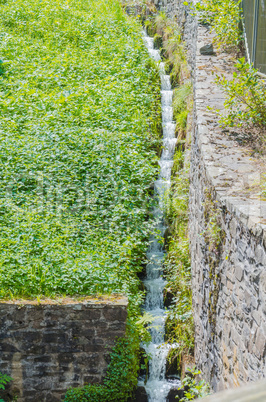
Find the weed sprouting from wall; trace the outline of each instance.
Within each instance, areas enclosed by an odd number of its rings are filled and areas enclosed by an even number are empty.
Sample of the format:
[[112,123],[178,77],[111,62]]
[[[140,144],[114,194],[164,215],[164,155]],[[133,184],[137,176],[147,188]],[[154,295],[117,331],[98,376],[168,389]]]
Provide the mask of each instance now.
[[222,252],[226,235],[221,225],[222,223],[221,212],[210,190],[205,190],[205,200],[203,204],[204,208],[205,229],[202,235],[204,237],[205,243],[208,249],[207,254],[207,264],[209,271],[209,283],[208,318],[211,329],[211,335],[213,338],[216,333],[217,301],[218,302],[220,286],[220,273],[218,268],[222,257]]

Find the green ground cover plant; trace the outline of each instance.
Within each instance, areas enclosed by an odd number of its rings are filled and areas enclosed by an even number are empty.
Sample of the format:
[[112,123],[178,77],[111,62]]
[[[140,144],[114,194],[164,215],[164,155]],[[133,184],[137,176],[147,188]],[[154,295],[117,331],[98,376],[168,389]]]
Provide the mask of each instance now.
[[142,270],[149,237],[153,227],[149,214],[151,207],[150,189],[158,171],[157,163],[161,132],[160,87],[158,69],[149,56],[142,41],[140,24],[126,16],[118,0],[34,0],[0,2],[0,110],[1,164],[0,197],[0,248],[0,298],[31,298],[122,293],[129,297],[129,316],[126,337],[117,341],[103,386],[91,386],[67,392],[66,401],[110,401],[127,400],[137,382],[140,337],[145,331],[138,321],[143,295],[137,273]]
[[156,176],[160,131],[160,93],[158,71],[148,55],[143,43],[139,24],[126,16],[117,0],[42,0],[11,0],[0,4],[0,53],[2,74],[0,78],[0,135],[1,139],[0,222],[0,293],[1,297],[24,297],[110,293],[126,293],[136,308],[141,302],[143,292],[138,292],[139,281],[136,274],[141,270],[146,243],[152,226],[148,216],[150,185]]

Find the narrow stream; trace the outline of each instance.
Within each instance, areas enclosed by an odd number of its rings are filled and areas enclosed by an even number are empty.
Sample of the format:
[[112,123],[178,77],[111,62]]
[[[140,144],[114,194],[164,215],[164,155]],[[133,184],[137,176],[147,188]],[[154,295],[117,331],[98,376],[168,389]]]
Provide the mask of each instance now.
[[[177,380],[168,380],[165,378],[166,370],[166,358],[171,348],[177,346],[166,344],[164,340],[166,312],[163,301],[163,290],[166,284],[163,278],[163,263],[165,255],[164,249],[158,237],[152,236],[150,240],[150,245],[147,254],[148,263],[146,269],[146,278],[144,282],[147,292],[144,310],[155,317],[150,330],[152,340],[149,344],[144,346],[146,352],[150,357],[148,379],[146,383],[140,380],[139,385],[145,387],[148,397],[149,402],[165,402],[170,389],[175,386],[179,387],[182,384]],[[154,214],[159,232],[163,236],[166,228],[164,223],[163,210],[164,195],[166,190],[170,188],[171,182],[171,171],[173,164],[173,157],[177,140],[175,137],[175,124],[173,121],[173,112],[172,103],[173,93],[170,81],[170,76],[165,74],[165,68],[158,50],[154,49],[154,40],[144,32],[144,41],[149,53],[154,60],[159,63],[161,82],[162,117],[163,129],[163,151],[159,162],[160,166],[160,174],[158,179],[155,183],[155,193],[159,200],[158,208],[154,209]]]

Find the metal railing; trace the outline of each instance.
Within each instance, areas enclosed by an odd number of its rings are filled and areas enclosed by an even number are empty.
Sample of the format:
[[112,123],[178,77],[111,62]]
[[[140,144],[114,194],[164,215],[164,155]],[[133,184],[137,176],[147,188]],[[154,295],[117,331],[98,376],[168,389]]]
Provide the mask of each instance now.
[[244,20],[244,29],[247,52],[249,58],[249,62],[261,73],[266,76],[266,0],[242,0],[242,4]]

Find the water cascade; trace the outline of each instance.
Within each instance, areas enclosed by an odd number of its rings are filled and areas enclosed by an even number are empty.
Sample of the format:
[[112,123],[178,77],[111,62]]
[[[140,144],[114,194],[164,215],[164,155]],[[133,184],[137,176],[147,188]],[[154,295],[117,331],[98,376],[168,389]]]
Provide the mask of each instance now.
[[[160,239],[153,235],[150,240],[150,245],[147,254],[148,263],[146,269],[146,278],[144,282],[147,292],[145,304],[145,311],[154,317],[152,325],[150,329],[151,337],[151,342],[144,346],[146,352],[150,357],[148,379],[146,383],[140,380],[139,385],[145,387],[148,397],[149,402],[165,402],[168,394],[171,388],[181,386],[180,381],[176,380],[168,380],[165,378],[166,370],[166,358],[171,348],[177,346],[164,343],[166,311],[163,304],[163,290],[165,286],[165,282],[163,278],[163,263],[165,255]],[[161,59],[159,51],[154,48],[154,40],[144,32],[144,41],[149,53],[154,60],[159,63],[161,82],[162,117],[163,129],[163,151],[159,162],[160,168],[160,174],[154,185],[155,195],[159,198],[158,207],[154,211],[154,216],[156,219],[156,227],[162,237],[166,229],[163,216],[163,204],[165,191],[170,188],[171,182],[171,171],[173,164],[173,158],[177,141],[175,137],[175,124],[173,121],[173,111],[172,104],[173,92],[171,87],[170,76],[165,74],[165,67]]]

